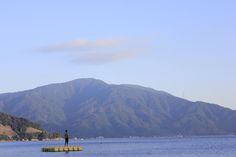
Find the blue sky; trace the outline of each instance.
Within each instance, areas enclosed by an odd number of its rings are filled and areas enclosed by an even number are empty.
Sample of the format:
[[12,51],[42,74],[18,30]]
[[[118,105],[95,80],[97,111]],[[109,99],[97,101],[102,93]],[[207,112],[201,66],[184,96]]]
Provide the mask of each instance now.
[[112,84],[137,84],[168,92],[174,95],[194,101],[199,100],[219,104],[236,110],[236,61],[236,2],[232,0],[199,0],[195,1],[183,0],[169,0],[165,1],[151,0],[133,0],[106,1],[102,0],[96,1],[72,1],[49,0],[32,1],[28,0],[16,1],[11,0],[5,1],[1,0],[0,5],[0,77],[0,93],[11,92],[29,89],[39,86],[57,82],[63,82],[79,78],[96,78]]

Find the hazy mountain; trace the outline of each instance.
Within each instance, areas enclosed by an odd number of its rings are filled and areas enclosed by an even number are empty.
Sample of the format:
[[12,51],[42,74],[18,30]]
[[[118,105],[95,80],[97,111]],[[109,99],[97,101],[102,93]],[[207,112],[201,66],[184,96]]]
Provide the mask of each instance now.
[[64,129],[68,129],[72,135],[83,137],[94,137],[98,136],[111,137],[140,136],[144,136],[183,135],[197,135],[220,134],[236,134],[236,111],[213,104],[201,102],[193,102],[176,97],[161,91],[157,91],[152,89],[134,85],[117,85],[107,84],[102,81],[93,79],[80,79],[69,82],[49,85],[22,92],[12,93],[0,94],[0,110],[11,114],[17,116],[23,117],[39,123],[49,131],[58,131],[63,132]]

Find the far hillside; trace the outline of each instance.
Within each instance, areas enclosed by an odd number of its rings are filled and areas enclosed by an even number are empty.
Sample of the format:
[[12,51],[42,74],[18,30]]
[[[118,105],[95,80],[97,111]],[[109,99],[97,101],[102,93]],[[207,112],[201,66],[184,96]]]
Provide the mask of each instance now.
[[[166,92],[144,87],[137,85],[132,85],[122,84],[120,85],[108,84],[100,80],[92,79],[79,79],[68,82],[52,84],[21,92],[0,94],[0,111],[19,117],[23,117],[37,123],[41,124],[43,128],[50,132],[58,132],[63,133],[65,129],[68,129],[71,137],[99,137],[97,136],[110,137],[151,136],[176,136],[181,135],[185,136],[208,135],[223,135],[236,134],[236,111],[221,106],[216,104],[207,103],[199,101],[194,102],[171,95]],[[12,120],[9,124],[17,134],[21,131],[25,132],[28,125],[39,130],[38,126],[31,123],[26,123],[22,130],[19,127],[24,121],[19,122],[15,124]]]

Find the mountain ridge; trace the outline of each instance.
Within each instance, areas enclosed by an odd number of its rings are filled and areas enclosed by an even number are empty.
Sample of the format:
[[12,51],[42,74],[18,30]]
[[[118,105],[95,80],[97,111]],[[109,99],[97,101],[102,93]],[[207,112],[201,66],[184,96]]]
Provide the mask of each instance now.
[[174,96],[166,92],[144,87],[136,85],[119,84],[121,85],[108,84],[100,80],[88,78],[77,79],[63,83],[57,83],[38,87],[33,89],[15,93],[7,94],[0,94],[0,110],[14,115],[26,118],[39,123],[49,131],[63,132],[65,128],[70,129],[72,136],[91,137],[101,136],[108,137],[148,136],[180,135],[178,134],[190,135],[225,134],[236,134],[236,128],[234,122],[236,119],[236,111],[214,104],[207,103],[199,101],[194,102]]

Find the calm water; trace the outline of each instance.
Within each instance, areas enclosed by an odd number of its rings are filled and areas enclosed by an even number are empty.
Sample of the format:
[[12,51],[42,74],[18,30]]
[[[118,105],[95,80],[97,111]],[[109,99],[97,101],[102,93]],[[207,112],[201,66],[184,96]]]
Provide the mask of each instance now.
[[83,146],[85,150],[81,152],[41,152],[41,148],[47,146],[59,146],[63,145],[63,141],[36,142],[10,142],[0,143],[0,157],[236,157],[236,136],[214,136],[212,137],[203,137],[169,138],[125,138],[115,139],[117,138],[109,139],[91,139],[74,141],[70,141],[70,145],[79,145]]

